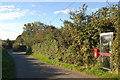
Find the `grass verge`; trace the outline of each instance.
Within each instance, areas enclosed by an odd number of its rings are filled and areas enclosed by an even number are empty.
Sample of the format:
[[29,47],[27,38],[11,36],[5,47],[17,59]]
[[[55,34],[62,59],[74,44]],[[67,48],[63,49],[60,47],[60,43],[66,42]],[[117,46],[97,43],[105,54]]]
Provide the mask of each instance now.
[[2,79],[6,80],[5,79],[7,80],[8,78],[8,80],[16,78],[16,71],[14,63],[12,57],[7,53],[3,53],[2,56]]
[[93,69],[89,70],[88,69],[84,67],[80,67],[72,64],[68,64],[61,62],[59,62],[55,60],[49,59],[45,56],[40,54],[31,54],[31,55],[41,61],[46,63],[55,65],[68,69],[80,72],[87,73],[87,74],[95,76],[97,78],[112,78],[112,80],[115,79],[113,80],[118,80],[119,79],[117,75],[115,74],[110,73],[106,71],[99,69],[98,65],[97,67],[96,65]]

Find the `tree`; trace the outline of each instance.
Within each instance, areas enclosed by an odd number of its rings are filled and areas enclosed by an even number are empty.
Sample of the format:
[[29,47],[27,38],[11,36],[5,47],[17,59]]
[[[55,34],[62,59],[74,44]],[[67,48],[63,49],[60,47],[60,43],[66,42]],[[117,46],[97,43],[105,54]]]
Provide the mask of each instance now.
[[12,47],[12,41],[11,41],[8,39],[7,38],[6,43],[7,49],[11,49]]

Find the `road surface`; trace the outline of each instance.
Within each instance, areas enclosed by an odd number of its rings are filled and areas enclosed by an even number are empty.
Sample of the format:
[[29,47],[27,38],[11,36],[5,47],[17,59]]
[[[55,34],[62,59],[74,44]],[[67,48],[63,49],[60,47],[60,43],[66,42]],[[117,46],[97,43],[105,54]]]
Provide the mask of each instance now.
[[92,76],[88,75],[82,73],[69,70],[64,69],[57,66],[52,65],[44,63],[40,61],[29,55],[27,55],[23,52],[15,52],[9,51],[9,54],[12,56],[15,63],[16,69],[16,78],[44,78],[51,79],[66,78],[93,78]]

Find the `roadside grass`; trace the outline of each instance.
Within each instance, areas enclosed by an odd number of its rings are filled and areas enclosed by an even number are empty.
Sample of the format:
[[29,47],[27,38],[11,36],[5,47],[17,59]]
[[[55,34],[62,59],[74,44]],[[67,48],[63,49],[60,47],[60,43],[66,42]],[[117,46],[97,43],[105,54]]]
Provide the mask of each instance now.
[[14,63],[12,58],[8,53],[4,52],[2,54],[2,79],[7,80],[11,80],[9,79],[14,80],[12,79],[16,78],[16,71]]
[[72,64],[68,64],[61,62],[59,62],[55,60],[49,59],[45,56],[40,54],[31,54],[32,56],[43,62],[54,65],[59,66],[63,68],[72,70],[80,72],[84,72],[82,73],[91,75],[96,78],[112,78],[109,80],[113,79],[111,80],[118,80],[119,79],[120,80],[117,74],[113,74],[108,72],[101,69],[100,70],[98,66],[96,66],[90,70],[84,67],[80,67]]
[[88,74],[90,74],[98,77],[99,78],[114,78],[111,80],[120,80],[120,77],[116,74],[111,73],[107,71],[100,69],[99,66],[95,66],[94,68],[90,70],[88,70],[84,71]]

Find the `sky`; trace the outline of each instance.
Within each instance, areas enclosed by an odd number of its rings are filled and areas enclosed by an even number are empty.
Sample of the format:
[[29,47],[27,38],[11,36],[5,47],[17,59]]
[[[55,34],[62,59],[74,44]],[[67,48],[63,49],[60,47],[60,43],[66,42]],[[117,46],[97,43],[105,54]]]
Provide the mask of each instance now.
[[[59,27],[63,26],[63,22],[60,20],[69,20],[70,15],[69,14],[68,15],[69,11],[74,11],[81,7],[84,3],[89,6],[88,7],[87,14],[91,14],[89,13],[94,12],[100,8],[109,5],[105,2],[9,2],[5,1],[7,2],[0,2],[0,39],[5,40],[7,39],[14,40],[16,39],[18,35],[20,35],[23,31],[24,24],[35,22],[40,22],[44,23],[48,25],[53,25],[58,28],[61,28]],[[110,2],[111,6],[113,4],[117,4],[117,2]]]

